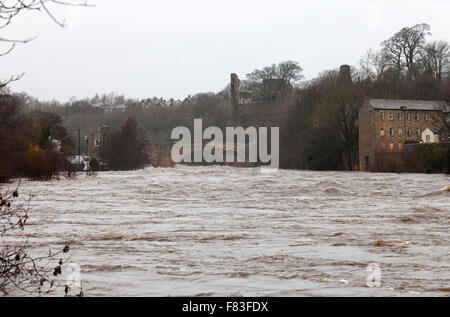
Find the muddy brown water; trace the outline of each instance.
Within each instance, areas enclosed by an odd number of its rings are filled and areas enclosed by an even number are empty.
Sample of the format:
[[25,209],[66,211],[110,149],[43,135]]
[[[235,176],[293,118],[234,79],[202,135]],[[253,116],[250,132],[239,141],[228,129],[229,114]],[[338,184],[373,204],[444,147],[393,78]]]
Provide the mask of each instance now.
[[[258,169],[243,169],[228,167],[180,167],[172,169],[148,169],[130,172],[106,172],[88,177],[81,175],[74,180],[56,180],[48,182],[21,182],[21,193],[34,195],[31,205],[30,223],[23,232],[31,245],[42,251],[55,248],[63,241],[74,240],[70,254],[70,261],[80,264],[84,291],[87,296],[397,296],[449,296],[450,289],[450,194],[442,189],[450,184],[450,177],[445,175],[383,174],[296,171],[282,170],[275,173],[263,173]],[[379,265],[381,272],[381,285],[377,288],[367,288],[367,266],[372,263]],[[24,238],[17,235],[2,237],[2,243],[14,243]]]

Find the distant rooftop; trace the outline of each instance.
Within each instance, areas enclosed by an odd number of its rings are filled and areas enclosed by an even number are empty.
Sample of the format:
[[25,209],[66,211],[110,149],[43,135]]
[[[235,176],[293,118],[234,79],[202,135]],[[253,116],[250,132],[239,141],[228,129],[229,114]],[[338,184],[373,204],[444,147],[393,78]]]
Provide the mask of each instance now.
[[433,127],[429,128],[427,128],[435,134],[440,134],[441,132],[441,130],[437,128]]
[[435,101],[413,100],[405,100],[383,99],[370,99],[369,102],[372,107],[376,109],[399,110],[401,110],[401,107],[406,106],[407,110],[442,110],[449,111],[449,105],[444,101]]

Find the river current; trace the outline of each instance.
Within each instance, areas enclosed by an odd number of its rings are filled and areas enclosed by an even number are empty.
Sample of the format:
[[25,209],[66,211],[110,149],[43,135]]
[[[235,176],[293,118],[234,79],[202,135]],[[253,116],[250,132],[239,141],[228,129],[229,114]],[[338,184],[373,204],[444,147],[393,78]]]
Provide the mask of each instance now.
[[[443,189],[450,184],[450,177],[445,175],[348,173],[281,170],[275,173],[263,173],[259,170],[228,167],[196,167],[178,166],[173,169],[148,169],[130,172],[104,172],[91,176],[80,175],[72,180],[63,179],[46,182],[21,181],[20,194],[32,196],[29,224],[25,227],[24,234],[30,245],[43,252],[72,239],[70,261],[80,264],[84,295],[89,296],[405,296],[448,296],[450,291],[450,192]],[[367,286],[368,264],[375,264],[380,270],[380,286],[371,288]],[[18,235],[2,237],[7,244],[24,238]]]

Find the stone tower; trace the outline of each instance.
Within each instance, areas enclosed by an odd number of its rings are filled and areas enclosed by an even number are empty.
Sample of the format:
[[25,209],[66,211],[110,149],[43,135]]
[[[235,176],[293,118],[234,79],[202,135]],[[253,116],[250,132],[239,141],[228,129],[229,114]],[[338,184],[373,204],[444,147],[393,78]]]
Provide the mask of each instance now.
[[232,73],[231,76],[231,83],[230,87],[231,93],[231,103],[230,116],[233,117],[237,112],[237,108],[239,103],[240,93],[239,89],[240,83],[238,76],[234,73]]
[[351,84],[352,82],[351,76],[350,67],[349,65],[342,65],[340,68],[339,74],[338,77],[338,85],[343,85],[343,86]]

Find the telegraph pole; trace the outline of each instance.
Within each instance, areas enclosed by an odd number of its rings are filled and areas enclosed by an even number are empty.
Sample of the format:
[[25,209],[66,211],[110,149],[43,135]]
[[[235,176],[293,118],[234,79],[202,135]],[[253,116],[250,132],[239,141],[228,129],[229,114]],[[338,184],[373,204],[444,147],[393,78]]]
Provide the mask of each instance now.
[[78,129],[78,152],[79,164],[81,164],[81,144],[80,129]]
[[404,148],[405,150],[407,139],[407,115],[406,110],[407,112],[407,107],[405,106],[401,106],[401,109],[403,113],[404,118],[403,119],[405,123],[404,126],[405,128],[404,133],[405,139],[404,144]]

